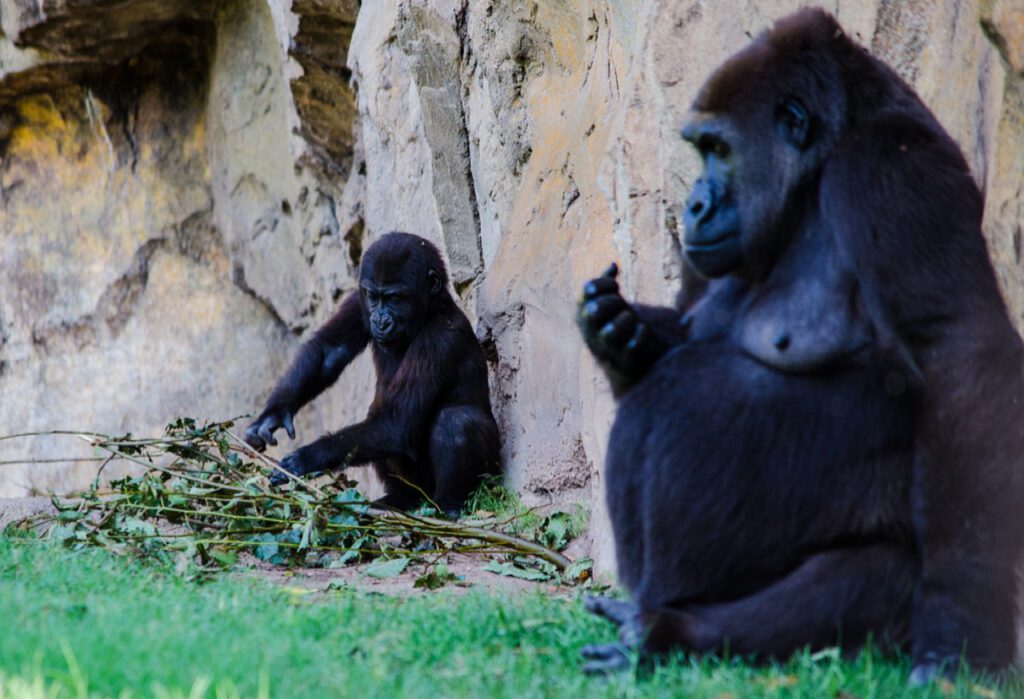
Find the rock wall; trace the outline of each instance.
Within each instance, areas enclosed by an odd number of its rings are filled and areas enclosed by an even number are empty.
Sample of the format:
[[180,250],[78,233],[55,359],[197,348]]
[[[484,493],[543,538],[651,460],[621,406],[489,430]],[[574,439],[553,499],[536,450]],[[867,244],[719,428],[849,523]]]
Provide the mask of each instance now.
[[[487,350],[509,481],[528,502],[584,502],[592,506],[591,551],[605,570],[612,561],[599,474],[614,406],[606,385],[578,338],[572,317],[580,284],[617,259],[625,292],[648,302],[669,302],[680,282],[679,208],[698,166],[676,133],[694,91],[714,66],[800,2],[661,0],[372,0],[247,0],[193,3],[182,0],[0,0],[0,258],[6,273],[0,281],[0,433],[71,427],[109,432],[154,432],[176,414],[221,418],[256,410],[305,333],[324,319],[352,282],[362,249],[387,230],[404,229],[432,239],[446,254],[457,293]],[[1013,315],[1024,326],[1024,268],[1021,263],[1024,171],[1024,8],[1018,0],[833,1],[823,3],[860,40],[907,77],[963,147],[988,197],[985,229]],[[55,464],[0,465],[0,496],[79,487],[96,468],[73,443],[38,439],[0,442],[0,461],[29,457]],[[365,357],[302,416],[300,440],[363,415],[373,380]]]

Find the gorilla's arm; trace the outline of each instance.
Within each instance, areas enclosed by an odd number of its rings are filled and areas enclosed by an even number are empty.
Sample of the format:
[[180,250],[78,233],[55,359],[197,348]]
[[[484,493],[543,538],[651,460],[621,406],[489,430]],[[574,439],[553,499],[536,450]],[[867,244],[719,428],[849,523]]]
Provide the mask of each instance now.
[[613,263],[603,275],[586,283],[578,311],[578,322],[588,347],[604,368],[616,395],[620,394],[645,375],[649,369],[669,348],[685,340],[685,330],[679,323],[680,313],[677,309],[627,303],[620,294],[616,279],[618,268]]
[[[457,339],[445,316],[439,314],[430,319],[407,349],[394,376],[387,384],[365,420],[323,437],[289,454],[280,464],[284,469],[297,476],[349,465],[355,465],[397,456],[417,460],[420,439],[425,433],[432,410],[436,409],[439,398],[444,389],[455,382],[462,361],[457,350]],[[279,473],[271,477],[272,484],[282,482],[287,478]]]
[[915,483],[914,516],[923,567],[913,613],[915,676],[928,675],[942,662],[955,663],[965,650],[973,665],[999,667],[1013,661],[1015,569],[1022,549],[1019,508],[1024,498],[1024,351],[1009,321],[981,235],[982,198],[959,151],[949,138],[909,119],[890,118],[849,138],[825,170],[822,186],[822,204],[826,219],[857,271],[865,303],[881,337],[906,358],[906,372],[919,378],[921,403]]
[[336,313],[303,345],[289,368],[274,389],[262,413],[246,430],[245,439],[250,445],[260,450],[277,443],[273,435],[277,428],[284,427],[290,438],[294,439],[293,419],[297,411],[335,382],[345,368],[368,344],[370,336],[361,311],[359,293],[354,291],[345,299]]

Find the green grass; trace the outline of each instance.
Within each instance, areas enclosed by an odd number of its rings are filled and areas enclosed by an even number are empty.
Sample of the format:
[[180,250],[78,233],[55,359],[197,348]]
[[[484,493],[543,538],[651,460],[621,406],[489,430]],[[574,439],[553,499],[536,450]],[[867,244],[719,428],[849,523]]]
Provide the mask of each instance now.
[[758,669],[739,661],[691,661],[677,658],[642,680],[626,674],[609,680],[581,676],[578,649],[586,642],[611,640],[612,627],[588,616],[577,601],[551,599],[540,593],[514,596],[482,593],[456,596],[443,590],[399,599],[344,590],[325,595],[301,596],[260,582],[227,576],[199,585],[124,558],[97,551],[70,552],[41,542],[18,543],[0,538],[0,699],[69,696],[132,696],[409,697],[689,697],[700,698],[789,697],[827,698],[1019,696],[1016,690],[995,691],[962,678],[956,685],[908,692],[905,685],[907,665],[868,654],[848,663],[827,653],[816,657],[804,654],[785,665]]

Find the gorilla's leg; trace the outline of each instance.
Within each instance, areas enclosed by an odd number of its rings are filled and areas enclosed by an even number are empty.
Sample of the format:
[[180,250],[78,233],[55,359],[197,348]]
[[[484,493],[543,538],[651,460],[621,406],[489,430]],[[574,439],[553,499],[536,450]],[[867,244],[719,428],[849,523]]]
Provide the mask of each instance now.
[[660,654],[676,649],[698,652],[729,650],[731,654],[783,658],[806,646],[820,648],[838,644],[846,651],[860,650],[871,635],[881,646],[902,645],[907,641],[910,609],[917,563],[911,552],[898,546],[882,544],[858,548],[838,549],[814,555],[785,577],[750,595],[733,601],[708,604],[693,603],[670,608],[645,608],[604,598],[588,601],[588,609],[620,625],[620,643],[585,647],[582,652],[589,661],[583,670],[593,673],[628,667],[625,648],[638,647],[645,653]]
[[498,438],[493,421],[480,408],[461,406],[442,409],[437,415],[430,434],[429,456],[435,481],[432,497],[437,505],[450,517],[454,518],[459,515],[468,497],[480,482],[479,474],[498,472]]
[[421,504],[424,498],[424,492],[429,493],[429,489],[423,490],[423,486],[418,482],[423,479],[416,477],[417,470],[414,463],[409,459],[401,457],[374,462],[373,466],[384,488],[385,495],[372,503],[376,506],[385,507],[400,510],[409,510],[414,509]]

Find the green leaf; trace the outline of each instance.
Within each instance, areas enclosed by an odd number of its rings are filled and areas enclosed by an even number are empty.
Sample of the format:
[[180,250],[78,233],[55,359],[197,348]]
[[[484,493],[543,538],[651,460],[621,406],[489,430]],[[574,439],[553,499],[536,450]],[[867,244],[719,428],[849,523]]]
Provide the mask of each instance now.
[[399,557],[390,560],[378,559],[369,564],[363,571],[365,575],[380,579],[396,577],[404,571],[410,560],[404,557]]
[[446,565],[439,563],[434,566],[432,570],[416,579],[414,583],[414,588],[420,588],[430,590],[436,590],[452,582],[457,582],[460,578],[449,571]]
[[73,525],[56,525],[51,527],[47,537],[59,542],[66,542],[75,538],[76,527]]
[[277,555],[280,549],[273,534],[268,533],[265,533],[255,536],[251,540],[264,542],[255,548],[254,554],[258,559],[269,562]]
[[237,552],[218,548],[210,548],[208,551],[209,556],[221,566],[221,567],[228,568],[235,565],[238,560],[238,556]]
[[566,569],[562,576],[563,580],[573,584],[581,584],[593,578],[593,561],[588,558],[578,560]]
[[360,549],[364,548],[369,537],[363,536],[357,539],[352,543],[351,548],[343,553],[338,559],[329,566],[332,568],[341,567],[358,558],[361,554]]
[[558,511],[548,515],[544,520],[539,537],[539,542],[548,547],[557,550],[565,549],[571,538],[570,534],[572,529],[572,517],[567,513]]
[[519,567],[512,563],[500,563],[492,560],[483,570],[505,576],[513,577],[533,581],[542,581],[551,579],[551,575],[547,573],[537,570]]
[[137,518],[124,516],[119,516],[117,522],[117,529],[122,533],[141,536],[153,536],[157,534],[157,529],[153,524]]

